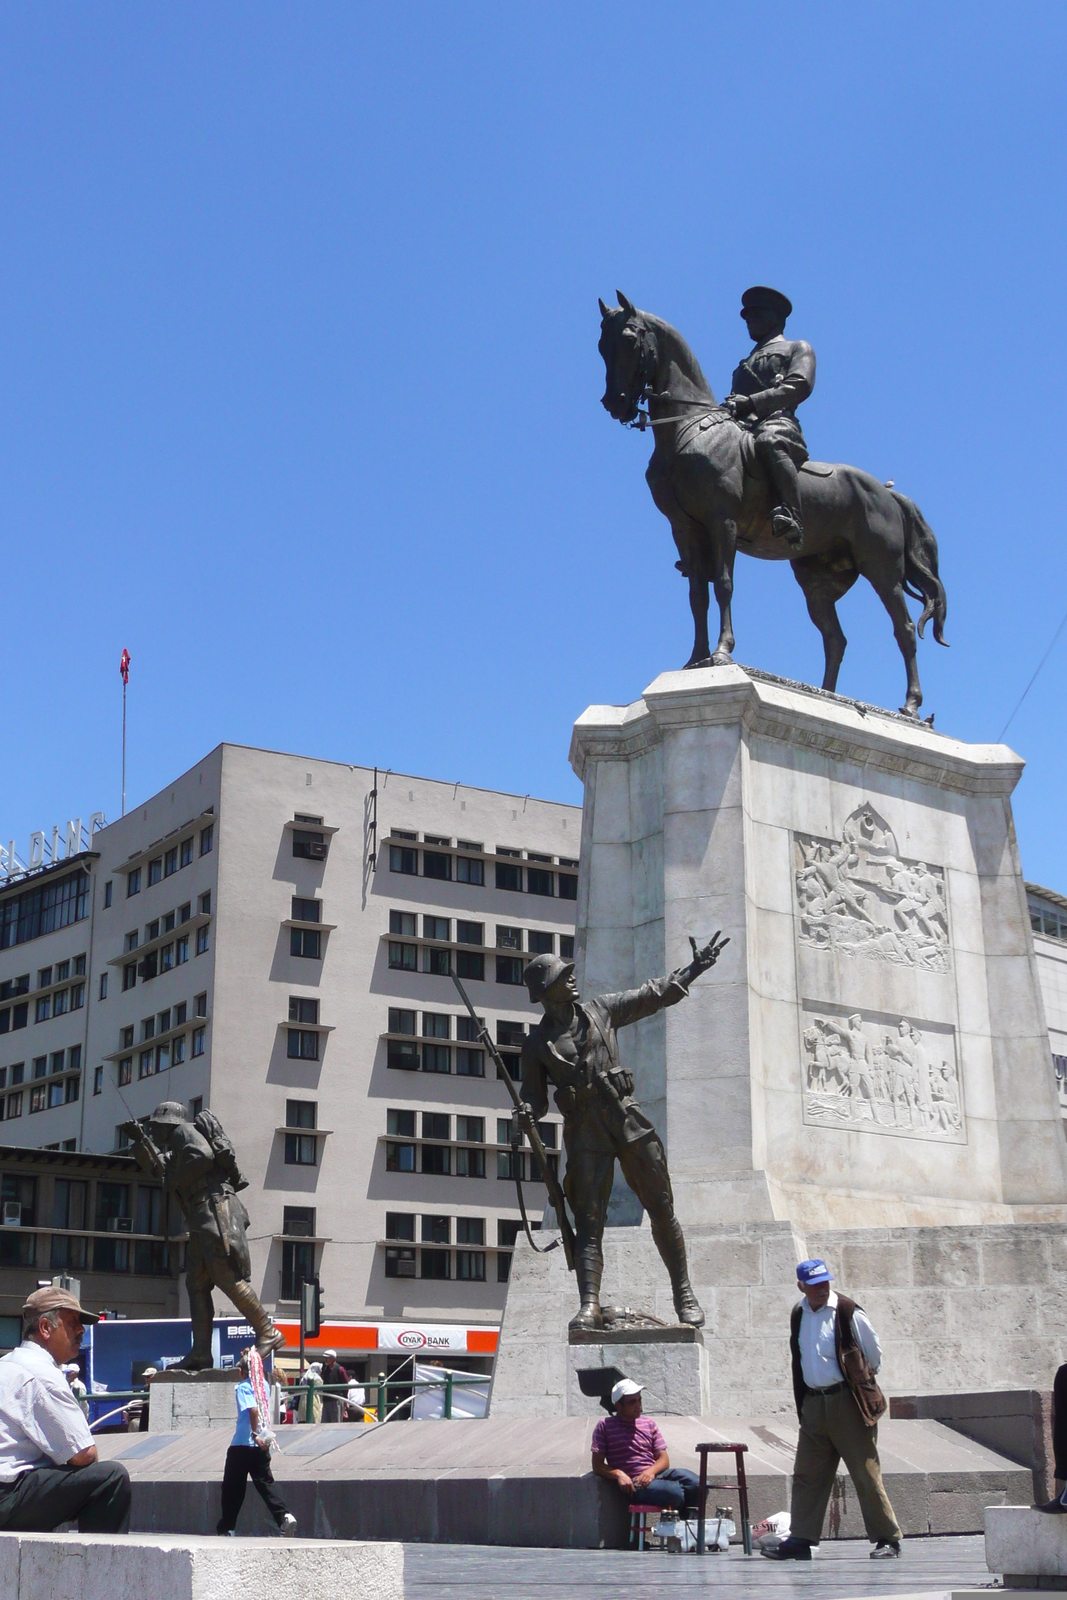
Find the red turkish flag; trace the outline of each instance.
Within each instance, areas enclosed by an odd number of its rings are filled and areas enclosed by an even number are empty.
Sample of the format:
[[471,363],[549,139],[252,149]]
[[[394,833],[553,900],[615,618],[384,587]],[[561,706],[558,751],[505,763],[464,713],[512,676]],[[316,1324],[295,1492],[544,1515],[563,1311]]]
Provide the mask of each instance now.
[[120,661],[120,673],[124,686],[128,684],[129,670],[131,659],[128,649],[124,648],[122,654]]

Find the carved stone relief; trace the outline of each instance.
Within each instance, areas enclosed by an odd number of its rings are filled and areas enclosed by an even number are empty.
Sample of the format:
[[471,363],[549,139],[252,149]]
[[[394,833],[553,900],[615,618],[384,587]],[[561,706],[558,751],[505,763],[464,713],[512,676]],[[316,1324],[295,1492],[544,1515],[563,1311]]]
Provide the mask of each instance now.
[[859,957],[947,974],[951,961],[944,869],[900,856],[892,830],[867,803],[854,811],[844,824],[842,841],[836,842],[801,833],[794,833],[794,883],[799,922],[798,943],[849,957]]
[[808,1125],[966,1144],[966,1129],[954,1030],[917,1023],[903,1016],[894,1023],[858,1012],[849,1015],[808,1012],[803,1037],[803,1116]]

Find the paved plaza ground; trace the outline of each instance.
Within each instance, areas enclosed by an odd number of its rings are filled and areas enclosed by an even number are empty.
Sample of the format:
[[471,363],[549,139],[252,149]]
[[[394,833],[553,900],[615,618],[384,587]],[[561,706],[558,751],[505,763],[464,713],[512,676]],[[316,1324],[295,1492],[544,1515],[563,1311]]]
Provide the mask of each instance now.
[[848,1600],[878,1596],[947,1595],[951,1589],[992,1585],[993,1579],[985,1566],[983,1538],[979,1535],[906,1539],[900,1561],[871,1562],[867,1541],[828,1541],[812,1563],[775,1563],[758,1556],[746,1559],[738,1546],[724,1556],[673,1555],[645,1552],[508,1549],[488,1546],[408,1545],[405,1552],[405,1594],[413,1600],[506,1600],[682,1600],[718,1592],[724,1597],[749,1593],[756,1600]]

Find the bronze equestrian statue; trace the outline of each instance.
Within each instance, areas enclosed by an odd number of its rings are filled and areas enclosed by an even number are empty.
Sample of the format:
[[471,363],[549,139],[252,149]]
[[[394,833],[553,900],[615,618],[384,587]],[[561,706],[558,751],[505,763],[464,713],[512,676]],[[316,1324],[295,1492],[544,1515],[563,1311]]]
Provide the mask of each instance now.
[[[729,664],[735,642],[730,615],[736,550],[767,560],[789,560],[825,646],[824,690],[835,690],[846,643],[835,605],[862,574],[869,581],[888,611],[907,670],[906,714],[917,718],[922,696],[916,660],[916,630],[905,596],[920,600],[919,638],[932,617],[935,641],[942,644],[947,601],[939,575],[937,541],[915,503],[855,467],[811,462],[794,412],[814,387],[815,355],[808,344],[784,339],[785,322],[792,308],[785,296],[761,286],[745,292],[741,309],[756,347],[734,372],[733,391],[720,406],[691,351],[677,330],[618,295],[618,309],[600,303],[602,319],[599,349],[607,371],[603,406],[619,423],[654,429],[655,447],[645,475],[654,501],[670,523],[680,559],[677,565],[687,579],[696,635],[688,667]],[[712,653],[708,632],[709,586],[713,586],[720,613],[720,636]]]

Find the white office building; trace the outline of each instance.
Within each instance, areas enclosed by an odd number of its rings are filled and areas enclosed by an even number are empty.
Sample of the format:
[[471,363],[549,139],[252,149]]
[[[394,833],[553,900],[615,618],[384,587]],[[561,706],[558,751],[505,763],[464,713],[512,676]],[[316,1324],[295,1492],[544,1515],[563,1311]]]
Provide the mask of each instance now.
[[[400,775],[224,744],[158,794],[92,837],[90,849],[0,885],[0,1143],[83,1153],[123,1150],[122,1124],[167,1099],[214,1111],[234,1141],[247,1179],[255,1287],[280,1320],[294,1320],[299,1278],[319,1276],[328,1319],[494,1324],[499,1320],[519,1217],[509,1141],[511,1100],[465,1012],[450,975],[457,971],[512,1067],[534,1009],[521,982],[522,966],[534,952],[573,953],[581,811],[575,807]],[[529,1181],[530,1214],[539,1217],[547,1197],[526,1149],[517,1158]],[[133,1217],[108,1226],[159,1233],[166,1219]],[[544,1128],[546,1146],[559,1150],[561,1120],[553,1110]]]

